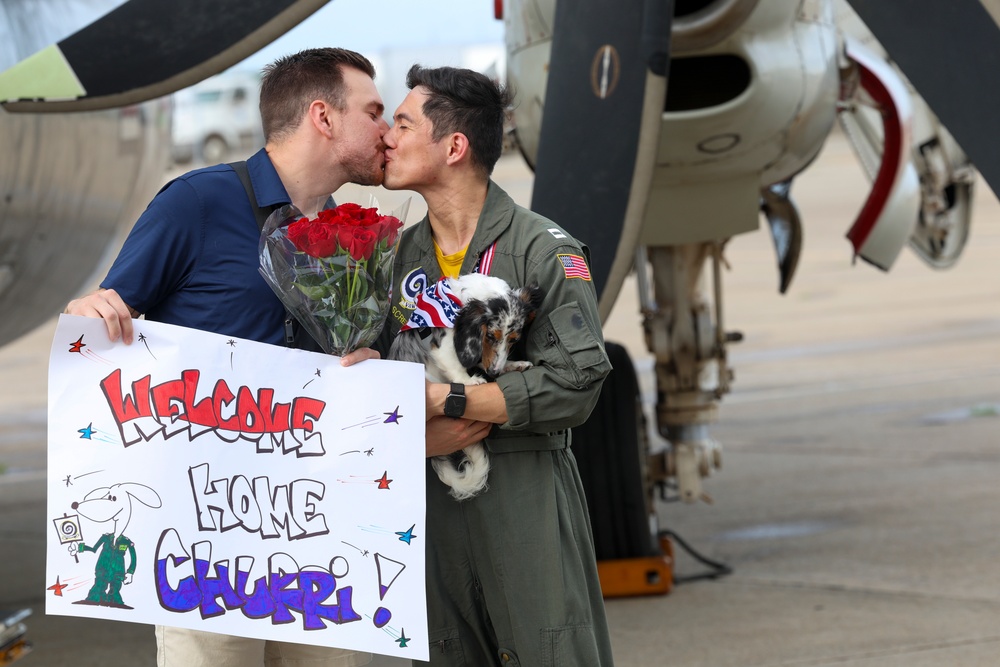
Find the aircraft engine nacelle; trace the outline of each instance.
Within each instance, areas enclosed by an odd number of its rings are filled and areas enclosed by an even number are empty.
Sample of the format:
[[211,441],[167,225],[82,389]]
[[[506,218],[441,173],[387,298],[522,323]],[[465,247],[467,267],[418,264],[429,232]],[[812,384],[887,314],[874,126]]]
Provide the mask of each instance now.
[[[0,325],[0,345],[14,340],[61,312],[67,302],[85,289],[113,245],[161,182],[169,161],[171,104],[168,98],[115,109],[78,113],[18,114],[0,110],[0,144],[5,148],[0,164],[0,307],[6,315]],[[113,0],[94,0],[88,3],[68,3],[61,0],[36,0],[30,3],[7,3],[0,15],[0,70],[9,67],[119,4]]]
[[527,163],[534,169],[537,158],[548,72],[556,0],[528,0],[524,2],[505,2],[504,9],[505,36],[507,55],[507,83],[516,91],[518,102],[512,113],[516,142]]
[[[652,188],[641,238],[645,245],[673,245],[725,238],[758,228],[761,188],[788,180],[806,166],[819,151],[834,122],[839,86],[836,31],[829,3],[782,0],[752,3],[725,2],[718,0],[702,11],[717,7],[716,31],[690,32],[690,37],[674,45]],[[686,36],[684,17],[679,17],[674,35]],[[684,45],[710,44],[698,50],[679,50]],[[744,19],[740,24],[723,22],[725,15]]]

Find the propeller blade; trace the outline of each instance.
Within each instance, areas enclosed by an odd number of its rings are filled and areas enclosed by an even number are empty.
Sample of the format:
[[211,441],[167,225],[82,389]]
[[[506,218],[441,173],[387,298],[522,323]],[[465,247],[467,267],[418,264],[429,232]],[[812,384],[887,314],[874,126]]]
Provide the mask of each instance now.
[[592,250],[591,270],[599,296],[602,319],[607,316],[632,263],[651,180],[665,95],[673,0],[561,0],[556,7],[550,63],[531,208],[564,226]]
[[327,0],[131,0],[65,39],[37,53],[0,74],[0,100],[8,112],[51,112],[86,111],[125,106],[164,96],[227,69],[280,36],[322,7]]

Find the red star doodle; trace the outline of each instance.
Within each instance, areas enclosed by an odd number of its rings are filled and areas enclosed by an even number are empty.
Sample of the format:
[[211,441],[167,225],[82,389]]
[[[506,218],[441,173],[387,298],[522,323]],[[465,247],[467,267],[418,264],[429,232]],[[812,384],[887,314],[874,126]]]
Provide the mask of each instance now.
[[52,590],[56,596],[62,597],[62,590],[69,586],[60,583],[60,579],[57,575],[57,580],[55,584],[47,588],[47,590]]
[[79,339],[73,343],[72,343],[70,347],[69,352],[82,353],[82,348],[87,345],[81,341],[83,341],[83,335],[81,335]]
[[378,489],[384,489],[389,490],[389,485],[393,480],[387,478],[387,471],[385,471],[380,479],[373,480],[378,483]]

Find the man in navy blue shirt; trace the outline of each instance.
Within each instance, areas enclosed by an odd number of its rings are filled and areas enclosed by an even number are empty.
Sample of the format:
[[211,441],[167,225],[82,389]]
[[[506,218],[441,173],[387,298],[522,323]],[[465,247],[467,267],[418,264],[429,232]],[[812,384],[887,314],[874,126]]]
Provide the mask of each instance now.
[[[71,302],[65,313],[104,318],[111,340],[133,341],[132,318],[144,314],[147,319],[274,344],[283,344],[285,309],[258,273],[258,228],[254,210],[237,173],[227,164],[192,171],[168,183],[151,202],[134,227],[99,290]],[[374,84],[374,67],[364,56],[339,48],[310,49],[281,59],[265,68],[259,101],[266,146],[246,162],[258,206],[292,203],[312,218],[331,194],[347,182],[376,186],[382,183],[384,164],[383,136],[389,127],[383,117],[383,103]],[[366,653],[230,636],[157,626],[159,667],[316,665],[346,667],[367,664],[372,658]],[[366,347],[343,357],[344,366],[379,355]]]
[[[105,318],[111,339],[132,342],[132,318],[144,314],[147,319],[275,344],[284,343],[284,307],[258,273],[259,231],[251,203],[237,174],[229,165],[218,165],[192,171],[168,183],[155,197],[132,230],[100,289],[67,305],[66,313]],[[383,103],[374,84],[374,66],[362,55],[350,51],[329,48],[308,50],[280,59],[266,68],[259,97],[266,146],[246,162],[257,203],[262,207],[292,203],[310,218],[323,206],[330,194],[347,182],[369,185],[381,185],[384,161],[382,137],[389,127],[383,117]],[[365,358],[372,353],[361,351],[347,363]]]

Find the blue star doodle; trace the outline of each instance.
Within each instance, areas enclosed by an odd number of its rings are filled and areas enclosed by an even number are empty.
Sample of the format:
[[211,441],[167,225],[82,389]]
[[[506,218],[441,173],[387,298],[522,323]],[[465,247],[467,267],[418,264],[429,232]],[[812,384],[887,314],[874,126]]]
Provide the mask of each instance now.
[[400,648],[406,648],[408,642],[411,638],[405,637],[405,630],[401,630],[400,636],[398,639],[394,640],[399,644]]
[[77,432],[81,434],[79,439],[86,439],[92,441],[97,441],[117,444],[118,441],[106,435],[100,430],[93,428],[93,423],[91,422],[86,428],[77,429]]
[[404,542],[409,545],[411,544],[411,540],[417,536],[413,534],[413,530],[415,527],[414,523],[410,528],[405,531],[398,531],[394,533],[399,536],[399,540]]

